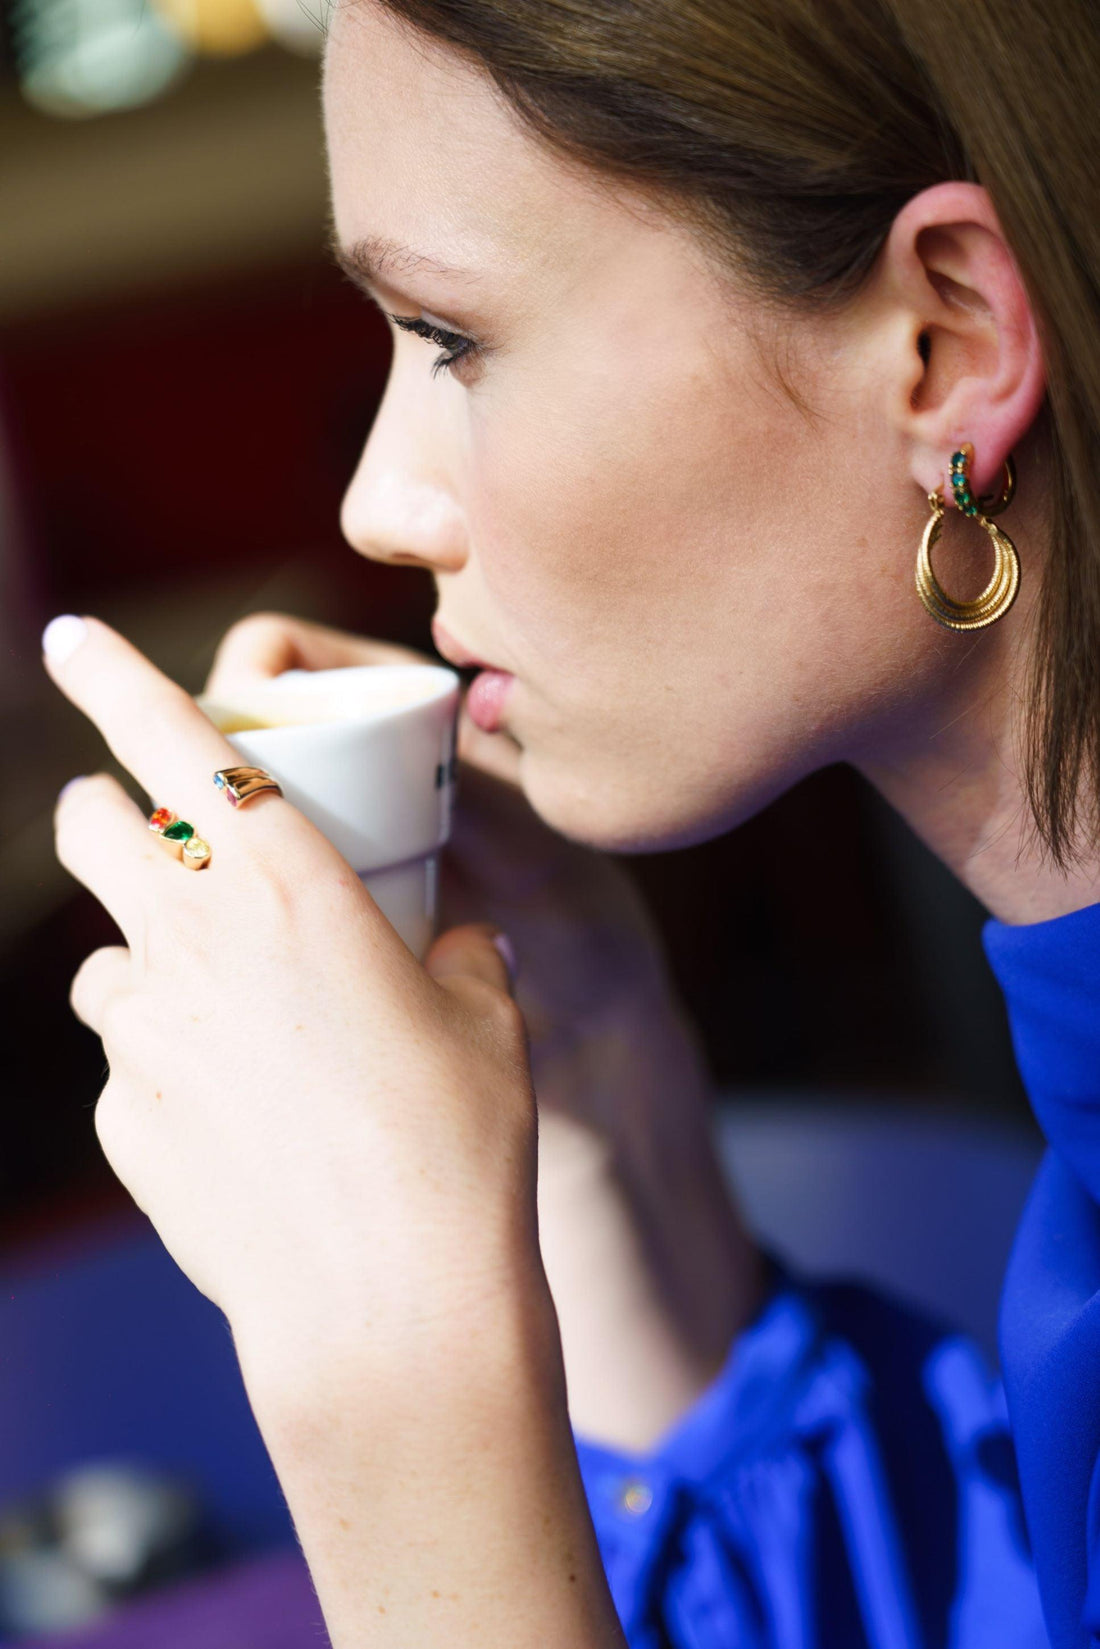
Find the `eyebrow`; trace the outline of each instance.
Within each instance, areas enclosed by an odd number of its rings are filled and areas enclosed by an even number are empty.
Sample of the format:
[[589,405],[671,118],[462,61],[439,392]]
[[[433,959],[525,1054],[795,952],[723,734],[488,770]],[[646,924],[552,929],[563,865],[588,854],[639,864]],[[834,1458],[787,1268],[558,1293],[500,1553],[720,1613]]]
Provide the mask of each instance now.
[[331,252],[337,264],[356,284],[370,286],[391,271],[398,274],[428,273],[467,280],[473,278],[473,272],[452,266],[403,244],[378,235],[369,235],[346,247],[333,236],[330,243]]

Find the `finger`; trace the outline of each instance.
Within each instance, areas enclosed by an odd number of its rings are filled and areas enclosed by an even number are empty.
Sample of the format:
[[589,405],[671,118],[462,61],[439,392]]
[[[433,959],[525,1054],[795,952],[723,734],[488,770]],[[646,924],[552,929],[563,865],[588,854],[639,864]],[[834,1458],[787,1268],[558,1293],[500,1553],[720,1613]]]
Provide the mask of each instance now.
[[132,953],[125,947],[114,946],[101,948],[88,956],[77,971],[70,988],[70,1004],[76,1017],[101,1037],[108,1003],[128,990],[132,981]]
[[430,949],[424,963],[426,971],[440,983],[451,989],[461,986],[463,981],[478,980],[510,995],[518,969],[515,951],[508,936],[490,923],[473,923],[451,930],[437,939]]
[[[120,634],[98,619],[85,617],[83,634],[74,649],[61,658],[44,655],[45,667],[57,686],[99,729],[116,758],[141,784],[156,806],[168,806],[209,840],[206,824],[215,806],[228,822],[225,802],[212,783],[215,770],[240,764],[239,754],[184,690],[169,679]],[[269,840],[273,809],[285,815],[278,823],[285,830],[287,817],[297,814],[290,804],[271,791],[252,802],[216,840],[223,853],[249,840]]]
[[143,955],[149,877],[173,870],[185,875],[184,866],[172,863],[166,846],[155,840],[144,815],[113,776],[100,772],[72,782],[58,799],[54,813],[55,849],[60,863],[99,900],[118,925],[131,948]]
[[204,691],[211,696],[295,669],[313,670],[376,664],[433,663],[432,658],[408,648],[351,634],[281,613],[262,612],[244,618],[227,631],[220,644]]

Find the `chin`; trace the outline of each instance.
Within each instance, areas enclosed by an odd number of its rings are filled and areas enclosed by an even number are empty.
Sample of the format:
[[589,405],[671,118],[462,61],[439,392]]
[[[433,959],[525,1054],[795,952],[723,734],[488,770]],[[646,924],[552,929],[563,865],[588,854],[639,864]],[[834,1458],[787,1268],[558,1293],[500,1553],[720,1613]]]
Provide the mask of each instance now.
[[590,781],[576,771],[542,766],[526,749],[520,761],[519,779],[530,806],[549,827],[575,843],[605,852],[628,855],[662,852],[688,847],[722,836],[762,810],[800,777],[800,773],[782,780],[773,775],[727,776],[719,791],[714,791],[712,771],[709,788],[697,774],[643,786],[632,771],[613,771]]

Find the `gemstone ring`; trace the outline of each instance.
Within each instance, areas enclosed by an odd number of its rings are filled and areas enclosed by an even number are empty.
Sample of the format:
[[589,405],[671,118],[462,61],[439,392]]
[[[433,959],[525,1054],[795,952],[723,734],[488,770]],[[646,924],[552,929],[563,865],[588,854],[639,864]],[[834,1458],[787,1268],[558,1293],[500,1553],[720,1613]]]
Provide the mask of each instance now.
[[210,861],[211,849],[208,843],[197,835],[192,825],[179,819],[177,815],[169,809],[162,807],[155,809],[148,822],[148,828],[165,846],[168,850],[188,868],[197,870],[205,867]]
[[222,792],[233,807],[237,808],[262,791],[270,790],[282,796],[282,789],[273,776],[261,768],[249,766],[238,766],[215,772],[213,779],[215,786]]

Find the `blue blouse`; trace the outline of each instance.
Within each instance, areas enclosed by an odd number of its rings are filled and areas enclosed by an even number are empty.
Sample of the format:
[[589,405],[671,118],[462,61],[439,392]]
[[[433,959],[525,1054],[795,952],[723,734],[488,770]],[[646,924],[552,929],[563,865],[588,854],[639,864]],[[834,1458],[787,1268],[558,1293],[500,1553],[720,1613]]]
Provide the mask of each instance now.
[[736,1339],[722,1372],[684,1418],[645,1456],[630,1456],[577,1438],[579,1460],[608,1578],[631,1649],[1044,1649],[1047,1644],[1024,1528],[1002,1394],[970,1342],[859,1285],[809,1283],[776,1266],[768,1298],[754,1322]]
[[985,928],[986,950],[1006,997],[1018,1063],[1040,1125],[1050,1147],[1037,1176],[1016,1237],[1002,1296],[1000,1330],[1001,1358],[1027,1516],[1050,1638],[1056,1649],[1095,1649],[1100,1640],[1100,904],[1049,921],[1017,927],[990,921]]

